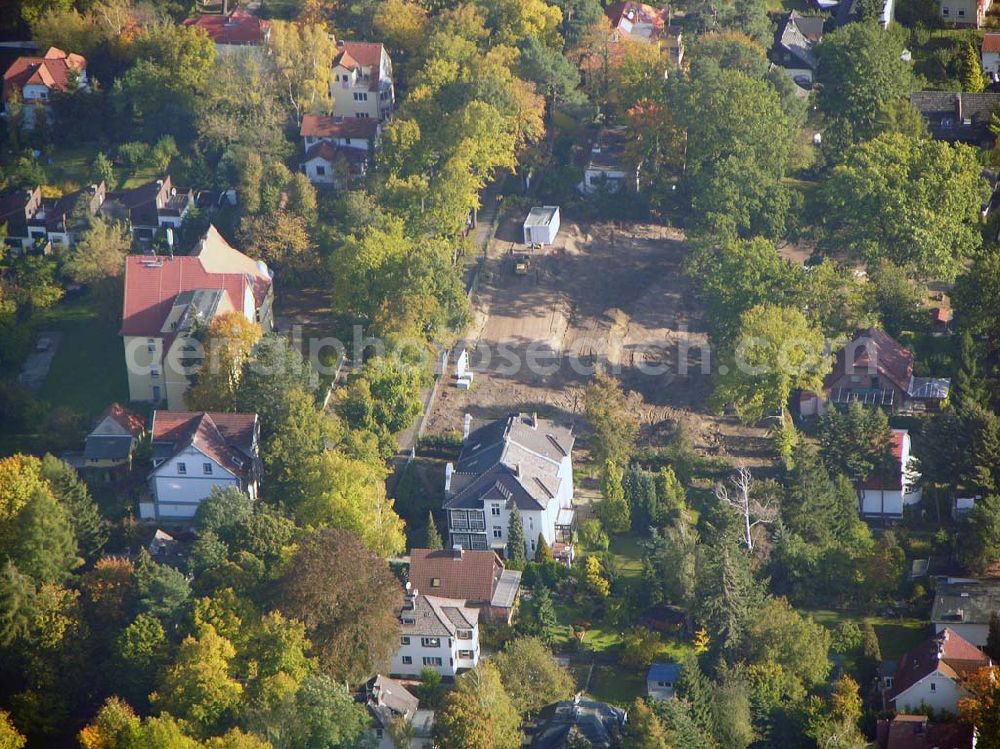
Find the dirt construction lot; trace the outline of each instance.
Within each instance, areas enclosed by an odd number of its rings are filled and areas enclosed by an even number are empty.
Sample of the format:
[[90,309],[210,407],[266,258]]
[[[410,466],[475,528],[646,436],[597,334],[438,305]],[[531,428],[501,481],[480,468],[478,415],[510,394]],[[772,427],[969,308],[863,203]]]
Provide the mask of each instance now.
[[681,270],[687,249],[680,231],[653,225],[630,225],[625,229],[607,224],[579,224],[564,220],[554,247],[532,251],[528,274],[516,276],[511,251],[522,252],[519,221],[507,221],[496,235],[473,302],[474,320],[466,339],[476,375],[471,391],[461,391],[449,383],[441,388],[426,431],[434,434],[461,427],[463,413],[486,418],[522,409],[569,423],[583,410],[582,389],[596,364],[619,376],[647,432],[683,418],[702,447],[714,453],[756,453],[758,445],[737,443],[758,441],[760,433],[704,413],[711,380],[701,369],[701,346],[707,342],[699,312],[691,307],[690,295]]

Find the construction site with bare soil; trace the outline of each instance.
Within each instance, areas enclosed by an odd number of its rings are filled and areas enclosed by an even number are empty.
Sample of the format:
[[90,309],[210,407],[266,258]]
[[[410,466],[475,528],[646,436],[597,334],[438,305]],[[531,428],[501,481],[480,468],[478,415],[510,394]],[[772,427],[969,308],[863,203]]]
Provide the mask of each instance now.
[[461,429],[465,413],[485,419],[517,411],[532,411],[564,423],[577,423],[583,410],[583,388],[597,367],[618,377],[642,425],[644,440],[655,446],[681,422],[697,448],[708,454],[740,459],[749,463],[768,462],[764,431],[709,412],[706,403],[711,387],[711,363],[706,357],[707,338],[701,312],[693,302],[683,270],[687,247],[682,231],[658,225],[563,222],[553,245],[533,249],[521,243],[520,215],[505,218],[490,245],[472,302],[473,319],[464,341],[474,378],[469,389],[456,388],[452,370],[442,381],[423,433],[440,434]]

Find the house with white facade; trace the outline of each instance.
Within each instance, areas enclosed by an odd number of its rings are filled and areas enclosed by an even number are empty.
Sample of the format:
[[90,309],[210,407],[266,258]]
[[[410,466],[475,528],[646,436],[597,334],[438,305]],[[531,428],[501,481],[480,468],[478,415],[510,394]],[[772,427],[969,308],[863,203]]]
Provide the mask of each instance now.
[[967,675],[991,665],[991,660],[973,644],[963,638],[950,628],[945,628],[900,657],[893,679],[893,685],[886,695],[889,708],[904,713],[920,711],[926,708],[957,714],[958,701],[967,693],[960,684]]
[[[362,689],[361,697],[372,719],[372,733],[376,749],[431,749],[433,745],[432,731],[434,718],[434,711],[420,708],[418,699],[400,682],[378,673]],[[391,726],[398,721],[403,721],[409,728],[410,735],[408,743],[404,746],[397,746],[392,739]]]
[[153,468],[148,478],[151,502],[140,502],[140,517],[144,519],[187,521],[193,519],[199,505],[210,496],[213,488],[235,487],[255,501],[261,472],[259,453],[259,421],[256,414],[237,413],[154,411],[151,424],[152,460]]
[[868,517],[902,517],[904,507],[918,503],[923,495],[918,483],[920,475],[916,469],[911,450],[911,439],[907,429],[892,429],[891,434],[891,445],[892,463],[886,471],[875,472],[859,483],[860,510],[862,515]]
[[630,174],[626,163],[627,137],[623,128],[604,128],[592,145],[584,170],[583,180],[577,185],[577,190],[585,195],[592,195],[602,191],[606,193],[616,193],[620,191]]
[[237,312],[266,332],[272,329],[273,280],[270,271],[263,261],[256,261],[230,246],[211,225],[190,256],[158,256],[130,255],[125,260],[123,318],[121,330],[131,401],[161,403],[165,400],[171,410],[187,409],[186,395],[203,349],[197,335],[216,315]]
[[931,613],[930,619],[939,634],[948,628],[977,647],[984,648],[987,642],[991,614],[996,611],[1000,611],[1000,580],[957,578],[949,578],[937,582],[935,589],[935,598]]
[[415,677],[420,675],[424,668],[431,668],[443,676],[452,677],[477,665],[480,657],[479,634],[479,609],[468,606],[466,601],[421,594],[418,590],[408,585],[407,593],[400,615],[400,645],[391,661],[390,672],[394,675]]
[[6,71],[3,79],[2,102],[5,114],[9,114],[9,102],[16,97],[22,102],[23,123],[28,128],[34,127],[36,107],[41,107],[48,119],[52,97],[59,93],[68,93],[88,86],[87,60],[80,55],[66,52],[55,47],[50,47],[43,56],[23,56],[16,59]]
[[174,185],[169,175],[133,188],[108,193],[100,211],[113,220],[122,221],[127,225],[136,241],[141,244],[150,244],[161,230],[166,231],[168,244],[173,244],[171,238],[179,232],[184,219],[195,204],[193,191],[189,188],[179,188]]
[[984,74],[988,76],[993,76],[1000,75],[1000,33],[996,32],[988,32],[983,35],[981,47],[981,63]]
[[383,121],[391,118],[395,103],[395,98],[391,57],[381,43],[337,41],[338,51],[333,64],[333,75],[330,87],[331,98],[335,101],[332,114],[344,117],[367,118]]
[[349,180],[363,177],[367,172],[370,157],[378,146],[381,133],[381,124],[378,119],[307,114],[303,118],[300,133],[305,151],[301,168],[313,184],[344,187]]
[[675,695],[677,684],[680,678],[681,666],[676,663],[652,663],[648,669],[646,679],[647,695],[650,699],[663,700],[671,699]]
[[466,415],[466,432],[462,450],[456,464],[446,466],[444,509],[448,515],[449,545],[469,549],[492,549],[502,553],[506,547],[511,513],[519,513],[524,531],[526,552],[529,559],[534,558],[539,535],[543,536],[557,560],[572,561],[571,537],[574,515],[572,504],[574,493],[572,460],[573,430],[532,414],[521,413],[493,421],[473,430],[471,417]]

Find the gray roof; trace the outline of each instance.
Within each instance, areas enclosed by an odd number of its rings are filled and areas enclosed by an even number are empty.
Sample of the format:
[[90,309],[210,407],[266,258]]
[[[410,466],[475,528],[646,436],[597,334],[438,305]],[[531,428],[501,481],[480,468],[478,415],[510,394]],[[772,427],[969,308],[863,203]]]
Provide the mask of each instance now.
[[521,571],[509,570],[504,570],[501,574],[491,601],[491,606],[499,608],[512,608],[519,589],[522,574]]
[[[418,593],[410,597],[400,614],[401,632],[405,635],[416,636],[455,637],[458,629],[471,629],[478,623],[479,610],[467,606],[467,601],[423,595]],[[414,623],[408,623],[404,620],[412,620]]]
[[596,749],[605,749],[617,744],[617,740],[623,732],[626,720],[625,712],[615,707],[589,700],[573,700],[554,703],[541,710],[537,720],[537,727],[530,746],[534,749],[560,749],[566,746],[570,731],[574,729]]
[[552,221],[559,210],[558,206],[533,206],[530,210],[528,215],[524,222],[524,226],[548,226]]
[[382,675],[377,675],[365,686],[364,695],[366,705],[376,724],[383,728],[387,728],[397,716],[408,722],[412,721],[417,712],[419,704],[418,699],[399,682]]
[[817,62],[813,49],[818,41],[822,36],[824,19],[820,17],[805,17],[793,10],[786,21],[779,37],[779,45],[790,53],[811,69],[815,69]]
[[1000,610],[1000,580],[978,580],[964,581],[955,580],[939,582],[936,587],[936,594],[930,618],[932,622],[945,624],[952,623],[979,624],[988,625],[992,612]]
[[930,132],[935,139],[976,143],[992,138],[989,128],[992,113],[1000,106],[1000,92],[985,92],[979,93],[936,91],[918,91],[910,94],[910,101],[927,121]]
[[130,455],[133,438],[129,435],[120,436],[116,435],[92,435],[86,437],[83,457],[87,460],[126,460]]
[[559,468],[564,458],[571,455],[574,439],[572,429],[558,426],[551,421],[527,414],[518,414],[491,422],[471,432],[465,441],[452,478],[451,495],[444,505],[447,509],[482,508],[484,501],[495,500],[512,503],[520,509],[533,510],[543,509],[557,496],[560,486]]
[[606,172],[619,171],[625,171],[624,164],[628,139],[624,128],[605,128],[592,146],[587,169]]

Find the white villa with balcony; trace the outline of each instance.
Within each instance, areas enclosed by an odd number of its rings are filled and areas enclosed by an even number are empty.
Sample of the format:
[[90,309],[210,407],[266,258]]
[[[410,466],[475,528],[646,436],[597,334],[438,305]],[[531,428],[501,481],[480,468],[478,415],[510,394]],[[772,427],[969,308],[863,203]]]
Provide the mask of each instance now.
[[448,464],[446,470],[444,507],[447,512],[450,546],[468,549],[493,549],[502,553],[506,547],[511,513],[518,512],[524,529],[526,553],[529,559],[534,558],[539,535],[543,536],[558,560],[572,561],[571,537],[574,514],[572,503],[574,494],[572,460],[573,431],[533,414],[516,414],[472,429],[471,417],[467,416],[464,446],[456,465]]
[[466,601],[419,594],[418,590],[409,590],[400,615],[400,645],[391,662],[390,673],[397,676],[419,676],[424,668],[431,668],[443,676],[452,677],[461,672],[473,668],[478,664],[480,655],[478,622],[480,610],[467,606]]

